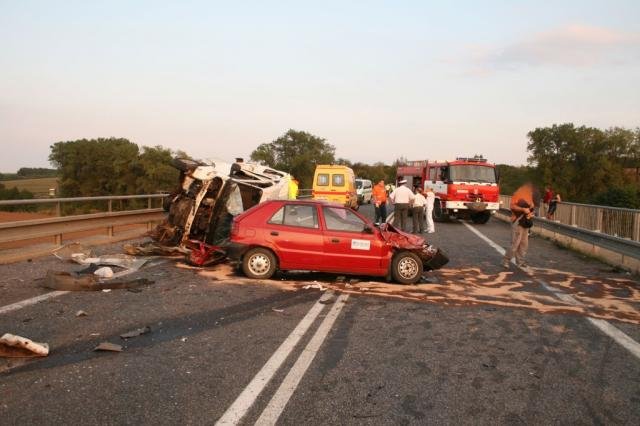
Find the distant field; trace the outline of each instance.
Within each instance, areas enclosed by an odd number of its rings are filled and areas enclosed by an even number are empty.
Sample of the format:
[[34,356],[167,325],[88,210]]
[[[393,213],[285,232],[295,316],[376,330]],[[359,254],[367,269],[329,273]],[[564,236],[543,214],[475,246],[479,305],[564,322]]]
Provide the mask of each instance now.
[[27,179],[12,180],[0,181],[7,189],[16,187],[20,190],[27,190],[35,194],[36,197],[48,196],[50,188],[56,188],[56,194],[58,194],[58,187],[57,178],[53,177],[49,178]]

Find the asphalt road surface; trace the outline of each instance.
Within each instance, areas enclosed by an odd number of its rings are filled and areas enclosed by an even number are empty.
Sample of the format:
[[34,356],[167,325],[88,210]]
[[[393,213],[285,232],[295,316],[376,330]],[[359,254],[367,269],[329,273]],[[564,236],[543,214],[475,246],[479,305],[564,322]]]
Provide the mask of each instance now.
[[[472,225],[460,222],[438,223],[428,240],[448,253],[452,261],[443,269],[426,275],[424,282],[414,286],[401,286],[378,279],[311,273],[280,274],[268,281],[251,281],[224,265],[199,269],[189,267],[177,259],[156,259],[122,279],[146,278],[154,283],[138,288],[95,291],[54,292],[38,287],[47,271],[77,271],[81,266],[51,257],[0,266],[0,334],[7,332],[50,344],[49,356],[29,359],[0,358],[0,423],[7,424],[340,424],[640,424],[640,286],[638,278],[535,237],[531,239],[528,270],[500,268],[500,247],[508,246],[509,226],[493,218],[487,225]],[[98,352],[93,350],[101,341],[122,345],[122,352]],[[151,332],[123,340],[120,334],[147,326]],[[96,248],[97,254],[122,253],[121,244]],[[363,213],[371,215],[371,206],[362,206]]]

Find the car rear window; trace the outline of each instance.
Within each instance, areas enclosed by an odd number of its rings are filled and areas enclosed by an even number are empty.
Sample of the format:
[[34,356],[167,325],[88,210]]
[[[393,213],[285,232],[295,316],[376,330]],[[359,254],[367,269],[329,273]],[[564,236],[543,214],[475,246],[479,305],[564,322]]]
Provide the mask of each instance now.
[[318,174],[316,184],[319,186],[328,186],[329,184],[329,174]]
[[361,232],[364,230],[366,223],[359,217],[349,209],[334,207],[328,207],[323,207],[323,209],[325,224],[328,230]]
[[345,179],[343,174],[333,174],[332,177],[332,182],[333,186],[344,186],[345,184]]
[[287,204],[280,208],[271,218],[267,223],[282,225],[316,229],[319,228],[316,209],[314,206],[306,205]]

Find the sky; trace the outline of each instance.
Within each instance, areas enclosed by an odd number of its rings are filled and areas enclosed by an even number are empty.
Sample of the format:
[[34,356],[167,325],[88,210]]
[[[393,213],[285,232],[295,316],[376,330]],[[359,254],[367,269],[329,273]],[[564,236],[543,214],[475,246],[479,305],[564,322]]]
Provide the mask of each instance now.
[[23,167],[49,167],[50,146],[56,142],[105,137],[123,137],[141,146],[155,146],[184,151],[195,158],[246,159],[258,145],[273,141],[290,129],[303,130],[323,138],[336,148],[336,157],[369,164],[380,161],[390,164],[396,159],[445,159],[482,154],[494,163],[521,165],[527,162],[527,133],[533,129],[567,122],[600,128],[640,126],[640,0],[576,1],[358,1],[120,1],[0,1],[0,158],[0,172],[14,172]]

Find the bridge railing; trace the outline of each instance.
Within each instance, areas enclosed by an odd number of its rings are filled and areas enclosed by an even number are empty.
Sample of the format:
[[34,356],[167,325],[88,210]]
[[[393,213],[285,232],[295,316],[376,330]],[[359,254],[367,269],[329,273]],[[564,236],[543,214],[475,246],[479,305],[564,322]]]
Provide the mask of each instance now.
[[[632,209],[574,203],[568,202],[559,202],[552,220],[553,222],[575,227],[615,237],[640,242],[640,210]],[[508,210],[511,200],[511,196],[500,195],[501,207]],[[546,211],[544,204],[541,204],[538,218],[545,221]]]

